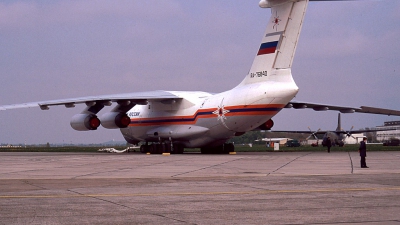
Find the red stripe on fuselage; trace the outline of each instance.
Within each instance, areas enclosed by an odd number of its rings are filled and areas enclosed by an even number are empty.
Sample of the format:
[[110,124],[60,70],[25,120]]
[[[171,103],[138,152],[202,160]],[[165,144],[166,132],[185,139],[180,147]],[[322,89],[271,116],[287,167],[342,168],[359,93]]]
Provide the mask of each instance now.
[[[166,125],[185,125],[196,124],[198,119],[211,118],[216,118],[219,116],[213,113],[219,108],[209,108],[207,109],[200,109],[196,111],[193,115],[183,116],[157,117],[139,118],[135,119],[131,119],[131,124],[128,126],[143,126]],[[280,111],[285,105],[281,104],[266,104],[262,105],[250,105],[228,106],[224,107],[224,109],[230,111],[224,114],[225,117],[242,116],[268,115],[274,115]]]

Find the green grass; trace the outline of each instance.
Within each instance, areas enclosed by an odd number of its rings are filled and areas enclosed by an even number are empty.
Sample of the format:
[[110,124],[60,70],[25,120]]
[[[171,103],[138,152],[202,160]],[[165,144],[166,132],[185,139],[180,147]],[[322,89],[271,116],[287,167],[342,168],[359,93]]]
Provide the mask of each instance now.
[[[0,152],[95,152],[104,147],[89,147],[71,146],[66,147],[26,147],[16,148],[0,148]],[[327,148],[322,146],[318,147],[305,146],[295,147],[288,147],[280,146],[279,152],[319,152],[323,152],[327,150]],[[274,152],[274,149],[272,147],[268,148],[263,145],[253,145],[253,147],[249,147],[248,145],[236,145],[234,149],[238,152]],[[400,151],[400,146],[385,146],[372,144],[367,146],[367,151]],[[345,152],[358,151],[358,145],[347,145],[343,147],[332,147],[331,150],[333,152],[339,152],[337,151]],[[200,152],[201,149],[195,148],[193,149],[185,149],[186,152]],[[125,148],[121,146],[116,146],[115,149],[121,150]],[[135,150],[138,151],[138,149]]]

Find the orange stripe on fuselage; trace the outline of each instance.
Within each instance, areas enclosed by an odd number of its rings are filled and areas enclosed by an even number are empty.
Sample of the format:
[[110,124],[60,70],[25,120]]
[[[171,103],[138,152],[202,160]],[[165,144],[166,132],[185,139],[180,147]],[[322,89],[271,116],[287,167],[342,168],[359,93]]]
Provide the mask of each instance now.
[[[210,108],[206,109],[200,109],[196,111],[193,115],[183,116],[156,117],[143,118],[131,119],[131,124],[128,126],[142,126],[165,125],[186,125],[195,124],[198,119],[211,118],[218,118],[218,114],[212,113],[219,109],[217,108]],[[271,115],[274,115],[282,109],[286,105],[282,104],[265,104],[261,105],[250,105],[228,106],[222,108],[229,111],[223,115],[226,117],[239,116]]]

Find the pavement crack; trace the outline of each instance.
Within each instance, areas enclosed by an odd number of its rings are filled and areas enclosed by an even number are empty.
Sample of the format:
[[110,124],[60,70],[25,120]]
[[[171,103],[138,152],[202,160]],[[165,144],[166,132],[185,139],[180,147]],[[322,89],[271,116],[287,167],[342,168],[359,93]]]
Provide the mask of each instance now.
[[236,187],[239,186],[247,188],[251,188],[257,190],[270,190],[265,188],[255,187],[250,185],[240,184],[242,183],[230,182],[226,182],[220,181],[220,183],[225,184],[235,185]]
[[72,189],[67,189],[67,191],[74,193],[78,195],[84,196],[90,198],[91,198],[108,203],[125,208],[132,210],[133,210],[146,214],[146,213],[151,215],[160,217],[176,221],[188,224],[195,224],[186,221],[170,217],[169,217],[165,215],[154,213],[147,213],[147,211],[142,210],[119,203],[109,200],[94,196],[88,196],[82,193],[76,191],[70,190]]
[[166,160],[158,163],[154,163],[142,165],[133,165],[132,167],[128,167],[116,169],[104,171],[100,171],[91,173],[84,174],[77,176],[71,178],[71,179],[75,179],[84,177],[93,175],[107,173],[112,172],[116,172],[126,170],[134,170],[134,169],[139,167],[141,168],[164,164],[174,162],[182,161],[184,159],[180,159],[178,160]]
[[32,183],[26,180],[22,180],[23,183],[34,187],[39,188],[43,190],[48,190],[48,188],[43,187]]
[[279,167],[273,171],[267,174],[267,176],[278,171],[279,170],[285,167],[296,160],[305,156],[312,154],[312,152],[309,152],[309,153],[302,155],[299,156],[290,161]]
[[352,163],[352,158],[350,154],[350,152],[348,152],[349,157],[351,165],[351,174],[353,174],[354,168],[353,161]]

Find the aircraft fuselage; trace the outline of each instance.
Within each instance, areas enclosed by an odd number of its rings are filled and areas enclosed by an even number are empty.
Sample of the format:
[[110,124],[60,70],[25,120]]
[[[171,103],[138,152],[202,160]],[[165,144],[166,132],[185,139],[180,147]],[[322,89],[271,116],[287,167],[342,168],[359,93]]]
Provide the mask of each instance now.
[[215,146],[220,145],[235,135],[256,129],[275,115],[297,94],[298,88],[292,78],[290,70],[282,70],[271,76],[280,76],[279,81],[275,77],[270,81],[257,82],[244,85],[240,85],[228,91],[217,94],[212,94],[205,92],[169,92],[173,94],[183,98],[182,99],[170,101],[154,101],[150,102],[146,105],[135,105],[127,114],[131,120],[129,127],[121,129],[121,131],[126,140],[131,143],[136,143],[140,141],[155,142],[163,140],[177,142],[184,145],[184,147],[192,147]]

